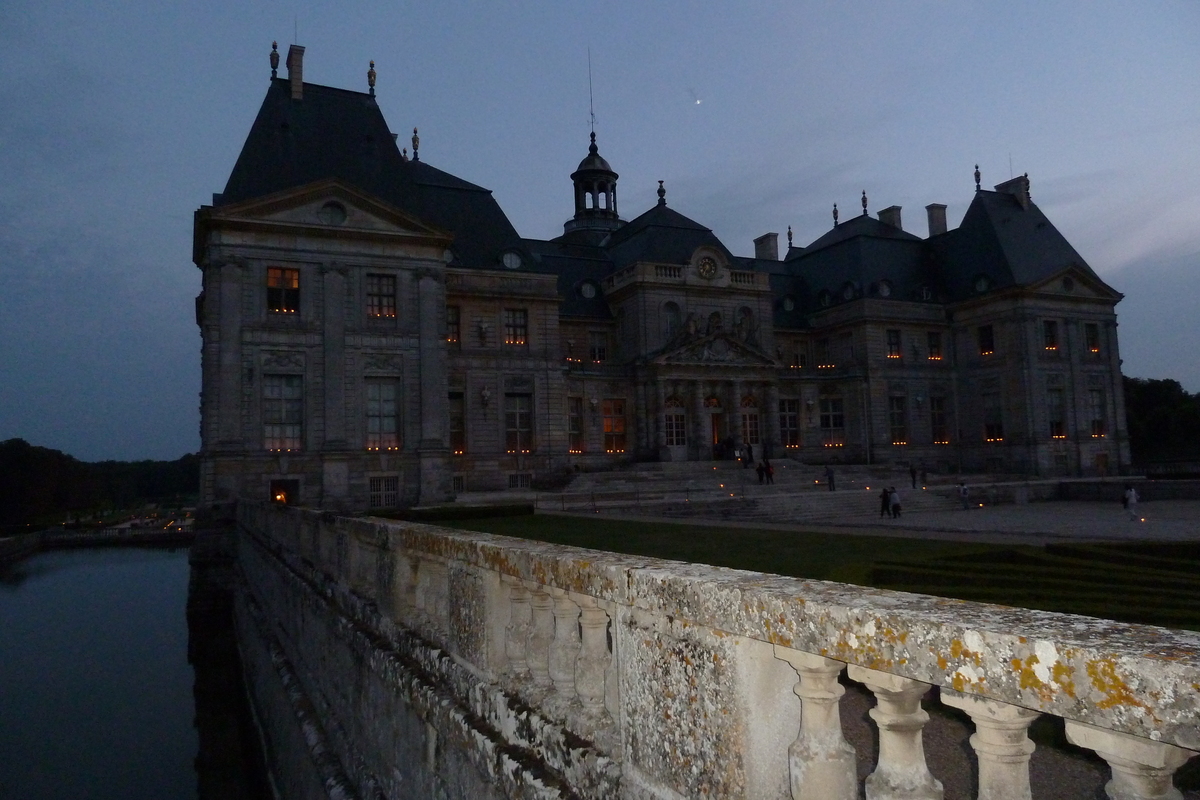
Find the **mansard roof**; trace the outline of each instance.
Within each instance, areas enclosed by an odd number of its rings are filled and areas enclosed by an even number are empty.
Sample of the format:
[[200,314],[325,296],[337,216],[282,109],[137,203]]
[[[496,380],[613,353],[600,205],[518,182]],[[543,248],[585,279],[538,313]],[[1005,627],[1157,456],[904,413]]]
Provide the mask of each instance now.
[[522,241],[490,191],[417,160],[405,160],[373,96],[304,82],[302,99],[293,100],[287,79],[273,79],[223,193],[214,196],[214,207],[263,196],[333,177],[383,200],[433,226],[453,233],[454,266],[502,268],[499,259],[509,250],[525,251]]
[[710,229],[673,210],[662,201],[615,231],[602,243],[616,268],[640,261],[675,264],[687,264],[697,248],[704,245],[715,248],[732,261],[733,256]]
[[[611,319],[612,313],[600,287],[603,279],[613,271],[613,264],[602,247],[577,243],[561,238],[549,241],[535,240],[524,240],[525,245],[537,261],[540,271],[555,273],[558,277],[557,288],[561,299],[560,314],[567,316],[578,316]],[[598,289],[592,298],[585,297],[583,293],[584,284],[590,282]]]

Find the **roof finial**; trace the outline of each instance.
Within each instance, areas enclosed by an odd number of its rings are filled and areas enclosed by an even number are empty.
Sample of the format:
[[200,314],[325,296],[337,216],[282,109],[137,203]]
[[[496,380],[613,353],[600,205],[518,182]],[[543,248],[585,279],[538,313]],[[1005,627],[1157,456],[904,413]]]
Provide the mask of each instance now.
[[373,60],[371,60],[367,74],[370,95],[375,96],[375,89],[376,77],[375,64]]
[[665,195],[666,197],[666,191],[664,187],[664,181],[660,180],[658,182],[659,186],[657,192],[658,198],[658,205],[665,206],[666,204]]
[[411,141],[412,141],[413,150],[412,161],[419,161],[419,157],[418,153],[419,143],[418,129],[414,127]]
[[861,199],[862,211],[862,215],[866,216],[868,213],[867,209],[868,205],[867,193],[863,189]]
[[589,153],[593,155],[598,154],[598,148],[596,144],[596,135],[593,129],[590,135],[590,140]]
[[277,77],[277,70],[280,57],[277,48],[277,41],[272,41],[272,50],[270,54],[271,76],[273,79]]
[[793,243],[793,234],[792,227],[789,225],[787,229],[787,236],[788,246],[791,250]]
[[1030,183],[1027,171],[1023,176],[1024,180],[1024,189],[1026,197],[1031,201]]
[[839,214],[837,204],[835,202],[833,206],[832,214],[835,228],[838,224]]
[[403,148],[402,152],[402,156],[403,160],[407,161],[408,159],[408,153],[407,148]]
[[980,189],[981,175],[978,164],[975,165],[974,178],[976,187],[975,191],[979,193]]

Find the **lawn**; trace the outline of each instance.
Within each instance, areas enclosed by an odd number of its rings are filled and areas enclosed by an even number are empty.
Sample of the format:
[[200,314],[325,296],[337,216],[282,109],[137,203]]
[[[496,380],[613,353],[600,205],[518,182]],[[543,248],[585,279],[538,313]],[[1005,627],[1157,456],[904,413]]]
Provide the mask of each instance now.
[[447,526],[582,547],[920,593],[1195,630],[1200,627],[1200,544],[1155,544],[1011,546],[850,535],[702,526],[540,514],[440,522]]

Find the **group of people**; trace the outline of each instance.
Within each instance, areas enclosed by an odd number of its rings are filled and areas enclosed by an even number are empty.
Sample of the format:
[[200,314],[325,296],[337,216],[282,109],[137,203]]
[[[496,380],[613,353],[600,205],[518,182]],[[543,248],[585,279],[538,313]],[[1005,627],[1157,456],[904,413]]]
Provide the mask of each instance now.
[[899,518],[901,514],[901,506],[899,494],[895,486],[884,488],[881,493],[881,510],[880,517],[885,515],[891,518]]

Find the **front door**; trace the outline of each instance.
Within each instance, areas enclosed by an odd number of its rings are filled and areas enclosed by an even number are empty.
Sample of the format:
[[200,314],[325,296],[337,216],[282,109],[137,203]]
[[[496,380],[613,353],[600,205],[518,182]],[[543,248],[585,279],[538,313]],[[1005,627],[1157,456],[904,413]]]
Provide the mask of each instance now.
[[710,416],[711,436],[713,459],[719,459],[725,457],[722,448],[723,414],[719,413],[712,413]]

